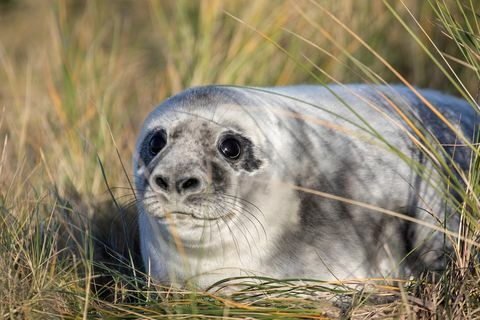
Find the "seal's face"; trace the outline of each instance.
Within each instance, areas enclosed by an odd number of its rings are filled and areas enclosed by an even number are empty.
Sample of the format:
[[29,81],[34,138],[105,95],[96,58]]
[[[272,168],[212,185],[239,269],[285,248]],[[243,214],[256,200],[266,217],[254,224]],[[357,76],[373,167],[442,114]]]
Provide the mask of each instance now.
[[[193,114],[165,108],[161,111],[163,116],[156,114],[152,117],[155,121],[147,120],[137,145],[136,174],[136,186],[139,203],[140,212],[149,217],[149,222],[161,225],[165,231],[161,236],[180,238],[184,246],[205,247],[210,243],[219,245],[219,233],[231,233],[231,228],[238,228],[243,219],[259,219],[255,215],[255,207],[245,200],[245,192],[251,192],[256,192],[251,182],[246,186],[242,179],[259,174],[264,163],[261,152],[256,148],[252,130],[249,130],[250,135],[245,134],[246,130],[240,126],[233,127],[209,119],[198,113]],[[244,191],[242,187],[249,188]]]

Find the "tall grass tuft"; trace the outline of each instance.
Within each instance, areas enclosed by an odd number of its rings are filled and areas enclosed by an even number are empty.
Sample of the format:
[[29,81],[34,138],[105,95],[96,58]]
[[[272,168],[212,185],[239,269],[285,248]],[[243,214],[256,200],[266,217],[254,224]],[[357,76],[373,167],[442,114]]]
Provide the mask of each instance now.
[[[472,242],[458,241],[454,245],[455,256],[449,269],[442,275],[443,279],[435,286],[421,286],[425,297],[433,297],[442,303],[435,310],[436,316],[454,318],[478,318],[480,314],[479,308],[480,298],[479,292],[480,284],[480,252],[478,247],[471,244],[480,242],[480,203],[479,192],[480,182],[479,177],[480,151],[479,146],[480,136],[469,137],[475,142],[470,147],[472,155],[469,169],[461,174],[462,184],[462,202],[458,210],[461,217],[460,235]],[[402,23],[405,28],[413,37],[431,59],[432,63],[443,73],[457,93],[468,101],[473,109],[479,112],[480,74],[480,27],[478,19],[478,9],[473,1],[428,1],[434,13],[435,23],[449,43],[456,50],[445,50],[438,47],[435,42],[421,26],[418,33],[426,36],[427,41],[421,41],[416,33],[397,14],[396,16]],[[458,72],[459,68],[467,73],[468,77]],[[416,24],[420,25],[417,19],[412,15],[410,19],[414,20]]]

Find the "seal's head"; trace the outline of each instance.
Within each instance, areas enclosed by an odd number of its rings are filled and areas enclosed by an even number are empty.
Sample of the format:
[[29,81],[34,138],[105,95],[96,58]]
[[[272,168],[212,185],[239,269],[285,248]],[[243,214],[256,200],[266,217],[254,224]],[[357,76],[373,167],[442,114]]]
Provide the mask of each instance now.
[[[269,148],[258,148],[265,144],[260,122],[269,120],[250,115],[245,101],[239,102],[242,98],[234,89],[214,87],[191,89],[166,101],[151,113],[145,121],[137,143],[137,153],[134,160],[135,180],[140,214],[148,217],[149,222],[161,226],[160,237],[166,238],[174,236],[180,238],[185,247],[204,247],[221,245],[218,233],[231,233],[232,226],[244,225],[260,218],[259,210],[252,202],[262,182],[261,176],[268,161]],[[254,177],[259,177],[257,186]]]

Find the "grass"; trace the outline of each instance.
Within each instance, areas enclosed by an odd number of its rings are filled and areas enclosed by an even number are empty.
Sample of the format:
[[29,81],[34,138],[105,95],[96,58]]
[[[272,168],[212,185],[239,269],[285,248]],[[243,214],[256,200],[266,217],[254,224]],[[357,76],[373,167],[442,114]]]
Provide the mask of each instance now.
[[[131,161],[136,136],[144,116],[163,99],[187,87],[213,83],[244,85],[280,85],[297,83],[358,82],[400,82],[438,89],[462,96],[478,109],[480,53],[480,23],[474,0],[357,2],[285,1],[225,2],[217,0],[192,2],[184,0],[132,2],[31,1],[0,1],[0,196],[0,316],[4,318],[90,318],[99,317],[122,318],[184,318],[194,314],[199,318],[327,318],[331,317],[358,318],[391,317],[412,318],[480,318],[480,271],[477,248],[473,245],[479,238],[479,162],[477,145],[471,145],[474,154],[471,167],[454,187],[461,190],[460,213],[464,219],[463,237],[471,241],[455,241],[455,259],[437,282],[427,281],[428,277],[392,284],[382,282],[356,283],[356,289],[319,280],[301,281],[270,279],[226,279],[225,286],[240,283],[239,291],[227,298],[217,292],[192,292],[156,286],[139,269],[135,230],[134,196],[129,185]],[[423,143],[426,150],[435,151],[435,146]]]

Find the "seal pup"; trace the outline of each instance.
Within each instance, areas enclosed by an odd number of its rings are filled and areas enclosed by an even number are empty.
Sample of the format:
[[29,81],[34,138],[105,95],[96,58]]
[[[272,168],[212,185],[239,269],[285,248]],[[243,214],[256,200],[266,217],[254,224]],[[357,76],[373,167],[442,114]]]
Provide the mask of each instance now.
[[[182,285],[190,283],[202,289],[225,277],[258,275],[279,278],[314,278],[324,280],[408,276],[426,269],[437,270],[443,268],[445,251],[449,245],[439,227],[457,231],[458,222],[445,192],[446,174],[440,164],[445,162],[454,172],[467,168],[470,157],[469,147],[454,146],[473,136],[478,116],[464,100],[430,90],[419,90],[419,95],[404,86],[355,85],[301,86],[262,88],[211,86],[191,88],[168,99],[148,115],[139,134],[134,157],[134,171],[139,219],[141,251],[146,271],[157,281]],[[435,106],[443,120],[427,104]],[[434,143],[433,148],[422,147]]]

